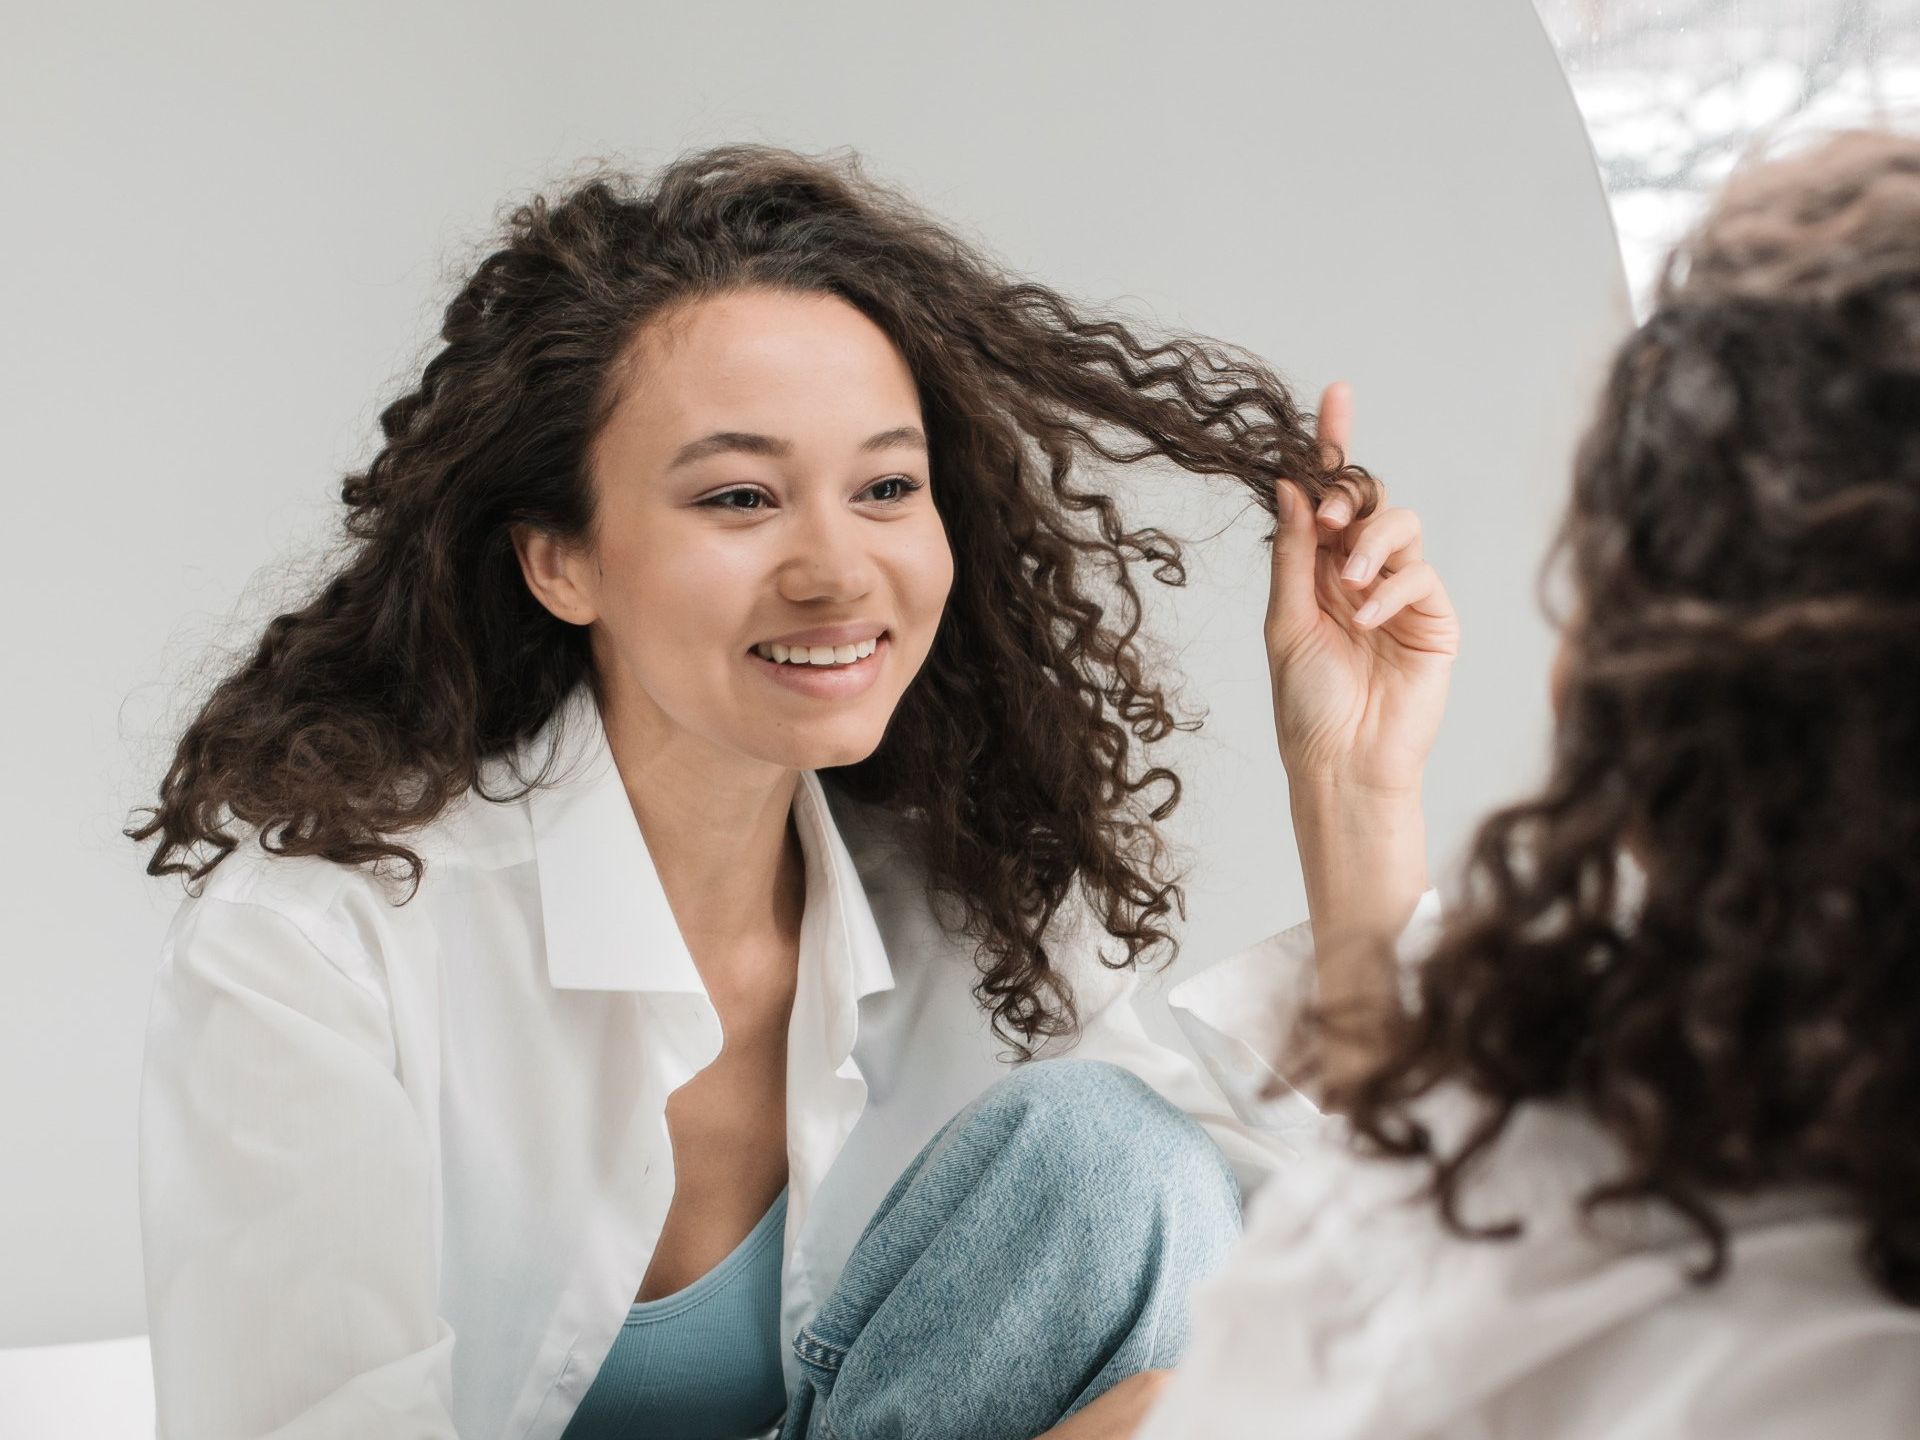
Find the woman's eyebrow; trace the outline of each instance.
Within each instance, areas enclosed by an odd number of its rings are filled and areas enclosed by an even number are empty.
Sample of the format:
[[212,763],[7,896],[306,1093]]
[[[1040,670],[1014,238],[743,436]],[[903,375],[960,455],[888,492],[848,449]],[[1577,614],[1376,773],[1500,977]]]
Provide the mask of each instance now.
[[[790,453],[791,443],[776,437],[750,432],[725,431],[715,432],[688,443],[679,450],[666,468],[670,470],[716,454],[733,452],[782,457]],[[877,433],[862,443],[859,450],[869,452],[910,445],[924,450],[927,446],[926,436],[918,426],[904,425]]]
[[790,452],[790,443],[769,436],[747,432],[728,432],[712,433],[682,446],[668,466],[670,470],[719,453],[737,452],[773,456],[784,456]]
[[864,452],[881,450],[901,446],[910,446],[925,450],[928,444],[924,433],[918,426],[904,425],[872,435],[860,448]]

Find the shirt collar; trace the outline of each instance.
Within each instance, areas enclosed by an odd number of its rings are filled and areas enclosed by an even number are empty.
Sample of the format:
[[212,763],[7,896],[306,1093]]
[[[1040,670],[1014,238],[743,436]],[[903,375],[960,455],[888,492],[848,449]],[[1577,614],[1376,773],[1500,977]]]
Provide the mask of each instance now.
[[[583,681],[521,752],[521,774],[535,775],[552,751],[551,781],[532,790],[527,799],[533,834],[549,981],[557,988],[707,993],[669,905],[614,759],[591,688]],[[808,906],[823,905],[824,981],[847,1004],[894,985],[890,964],[854,861],[840,833],[816,771],[801,771],[793,810],[806,865]]]

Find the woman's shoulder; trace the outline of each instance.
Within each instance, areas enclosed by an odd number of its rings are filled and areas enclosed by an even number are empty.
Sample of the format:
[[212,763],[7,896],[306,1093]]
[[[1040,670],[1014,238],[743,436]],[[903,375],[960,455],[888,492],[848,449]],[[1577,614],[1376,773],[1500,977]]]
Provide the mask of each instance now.
[[[1730,1214],[1731,1265],[1718,1282],[1697,1283],[1700,1244],[1669,1217],[1626,1211],[1589,1223],[1574,1193],[1596,1173],[1618,1174],[1597,1127],[1567,1106],[1526,1106],[1509,1144],[1486,1152],[1468,1200],[1478,1221],[1520,1220],[1516,1237],[1470,1239],[1450,1229],[1425,1187],[1426,1166],[1356,1153],[1336,1124],[1251,1199],[1246,1236],[1228,1263],[1195,1290],[1193,1343],[1147,1434],[1261,1435],[1281,1412],[1300,1432],[1367,1440],[1418,1434],[1786,1436],[1824,1431],[1883,1435],[1920,1400],[1920,1312],[1873,1290],[1859,1265],[1859,1224],[1805,1196],[1784,1196]],[[1476,1101],[1452,1091],[1434,1096],[1425,1115],[1443,1126],[1472,1123]]]
[[[1700,1258],[1692,1247],[1699,1229],[1668,1205],[1634,1201],[1591,1208],[1585,1197],[1620,1179],[1628,1170],[1627,1154],[1612,1134],[1581,1107],[1569,1101],[1534,1100],[1514,1108],[1495,1138],[1462,1171],[1454,1212],[1465,1229],[1490,1233],[1514,1229],[1515,1241],[1470,1241],[1446,1221],[1431,1194],[1432,1166],[1428,1161],[1375,1155],[1337,1117],[1315,1134],[1311,1163],[1295,1167],[1285,1183],[1262,1189],[1249,1218],[1266,1219],[1270,1228],[1337,1228],[1345,1242],[1366,1233],[1369,1253],[1398,1255],[1388,1269],[1418,1253],[1483,1257],[1496,1267],[1536,1264],[1539,1250],[1560,1247],[1584,1252],[1591,1264],[1655,1252],[1670,1253],[1684,1270]],[[1424,1131],[1435,1154],[1453,1155],[1490,1117],[1490,1102],[1458,1083],[1442,1083],[1409,1105],[1408,1118]],[[1781,1217],[1833,1213],[1832,1197],[1799,1191],[1725,1207],[1732,1229]]]
[[477,866],[491,869],[526,858],[531,852],[524,802],[498,804],[468,789],[425,824],[389,838],[419,860],[418,868],[397,855],[352,862],[313,854],[287,853],[256,825],[234,825],[235,846],[180,900],[174,927],[223,923],[210,918],[224,908],[271,914],[335,960],[377,948],[374,941],[410,912],[425,913],[418,901]]
[[[1592,1185],[1620,1176],[1624,1157],[1603,1129],[1571,1104],[1533,1102],[1516,1111],[1505,1133],[1473,1165],[1460,1195],[1462,1218],[1476,1227],[1521,1226],[1510,1238],[1470,1238],[1448,1225],[1428,1191],[1429,1166],[1360,1153],[1337,1121],[1309,1143],[1301,1160],[1268,1181],[1249,1203],[1246,1236],[1232,1263],[1195,1295],[1202,1362],[1212,1378],[1280,1399],[1290,1389],[1336,1409],[1343,1403],[1393,1416],[1392,1434],[1421,1433],[1495,1402],[1532,1407],[1548,1419],[1514,1433],[1676,1433],[1652,1413],[1663,1401],[1643,1383],[1657,1354],[1693,1366],[1701,1413],[1738,1410],[1748,1355],[1801,1357],[1817,1352],[1880,1373],[1889,1355],[1920,1356],[1920,1312],[1875,1291],[1858,1262],[1861,1227],[1828,1197],[1797,1191],[1726,1207],[1730,1265],[1721,1280],[1702,1285],[1695,1278],[1705,1253],[1697,1230],[1668,1208],[1642,1202],[1587,1210],[1580,1203]],[[1445,1149],[1486,1114],[1483,1102],[1460,1088],[1443,1086],[1422,1099],[1417,1116]],[[1330,1357],[1309,1382],[1275,1361],[1286,1354]],[[1238,1373],[1255,1353],[1268,1358],[1258,1377]],[[1698,1434],[1746,1433],[1717,1421]],[[1620,1428],[1582,1428],[1604,1414]]]
[[160,946],[148,1021],[148,1066],[178,1058],[199,1041],[196,1028],[180,1028],[194,1016],[204,1028],[221,1004],[239,997],[248,1019],[272,1028],[294,1023],[294,1017],[331,1016],[380,1044],[390,1010],[391,989],[383,947],[375,940],[380,881],[349,866],[316,856],[286,854],[266,847],[257,831],[241,829],[234,846],[179,902]]
[[256,826],[236,826],[236,844],[181,903],[181,916],[192,916],[224,906],[246,907],[275,913],[311,936],[331,927],[339,908],[378,883],[365,869],[316,855],[292,854],[273,848]]
[[[1695,1315],[1711,1325],[1769,1331],[1792,1315],[1803,1321],[1815,1311],[1878,1315],[1920,1340],[1920,1313],[1879,1293],[1859,1263],[1863,1226],[1835,1192],[1811,1187],[1785,1187],[1757,1196],[1721,1198],[1713,1204],[1728,1236],[1728,1267],[1722,1280],[1703,1286],[1694,1282],[1709,1254],[1699,1227],[1669,1204],[1644,1199],[1589,1206],[1586,1199],[1629,1171],[1628,1157],[1619,1142],[1583,1108],[1568,1101],[1533,1101],[1517,1107],[1495,1141],[1468,1166],[1456,1196],[1456,1215],[1472,1236],[1449,1224],[1432,1196],[1430,1164],[1363,1153],[1342,1124],[1328,1125],[1305,1164],[1257,1195],[1249,1208],[1249,1245],[1282,1272],[1309,1253],[1335,1268],[1350,1300],[1368,1294],[1389,1306],[1444,1294],[1460,1320],[1482,1305],[1474,1325],[1518,1328],[1557,1323],[1575,1292],[1585,1295],[1575,1328],[1603,1326],[1607,1314],[1670,1312],[1680,1324]],[[1420,1098],[1411,1111],[1444,1156],[1488,1116],[1488,1103],[1459,1085],[1446,1084]],[[1747,1296],[1787,1287],[1799,1297],[1787,1307],[1748,1304]]]

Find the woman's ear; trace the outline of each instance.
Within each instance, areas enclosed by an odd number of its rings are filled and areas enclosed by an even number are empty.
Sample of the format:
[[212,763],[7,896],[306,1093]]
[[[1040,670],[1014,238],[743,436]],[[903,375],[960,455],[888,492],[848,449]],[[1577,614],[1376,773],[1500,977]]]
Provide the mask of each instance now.
[[597,618],[597,608],[584,582],[589,572],[587,557],[559,537],[526,524],[515,524],[510,533],[524,579],[536,599],[557,618],[576,625],[588,625]]

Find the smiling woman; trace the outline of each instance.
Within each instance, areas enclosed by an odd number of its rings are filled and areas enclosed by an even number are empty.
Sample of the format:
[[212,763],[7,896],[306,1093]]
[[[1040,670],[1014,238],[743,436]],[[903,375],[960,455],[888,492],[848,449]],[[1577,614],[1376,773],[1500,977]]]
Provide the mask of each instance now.
[[[588,1437],[635,1422],[678,1440],[749,1435],[785,1416],[786,1433],[992,1437],[1086,1434],[1180,1352],[1187,1290],[1237,1230],[1236,1190],[1279,1164],[1287,1107],[1225,1106],[1190,1062],[1147,1039],[1128,1002],[1136,968],[1169,947],[1178,892],[1153,827],[1178,801],[1178,777],[1142,756],[1176,721],[1140,654],[1137,566],[1179,584],[1180,548],[1078,477],[1081,461],[1157,458],[1241,482],[1271,514],[1284,473],[1371,557],[1372,595],[1444,608],[1408,513],[1386,509],[1261,361],[1190,336],[1154,342],[995,267],[853,165],[735,146],[685,157],[643,185],[612,174],[524,205],[445,310],[441,349],[382,415],[383,449],[344,485],[347,562],[303,608],[280,616],[189,725],[138,839],[157,841],[148,870],[188,878],[155,988],[142,1103],[142,1210],[162,1433]],[[1259,1005],[1227,974],[1188,1007],[1228,1054]]]
[[[1130,528],[1109,495],[1078,483],[1077,460],[1164,458],[1194,471],[1238,478],[1270,513],[1274,478],[1292,475],[1315,500],[1336,485],[1365,488],[1365,471],[1327,462],[1287,387],[1260,360],[1190,336],[1151,342],[1041,285],[1009,277],[850,164],[841,169],[754,147],[720,147],[669,166],[645,190],[614,174],[517,209],[506,237],[446,307],[442,347],[413,388],[383,411],[384,449],[341,487],[357,552],[306,608],[275,619],[249,662],[217,687],[182,739],[151,818],[129,834],[157,841],[148,872],[202,878],[240,843],[236,820],[273,853],[395,865],[417,881],[423,859],[401,839],[484,778],[482,765],[535,735],[578,682],[601,683],[589,628],[553,615],[521,581],[516,536],[590,537],[599,505],[637,504],[628,487],[588,484],[599,442],[612,440],[611,465],[635,464],[633,426],[609,426],[621,407],[646,404],[645,329],[662,352],[711,340],[692,301],[734,291],[723,316],[747,303],[855,311],[896,350],[894,380],[909,376],[944,479],[934,497],[955,559],[957,586],[923,672],[872,755],[840,777],[849,791],[912,820],[913,842],[984,948],[981,991],[1003,1035],[1021,1045],[1071,1029],[1070,1000],[1036,947],[1045,923],[1082,883],[1101,923],[1137,962],[1165,943],[1178,889],[1160,875],[1156,837],[1128,811],[1143,792],[1166,787],[1148,814],[1161,820],[1178,803],[1178,776],[1137,762],[1140,747],[1174,731],[1165,689],[1141,664],[1136,565],[1171,584],[1184,578],[1179,543],[1154,527]],[[690,403],[684,388],[655,398],[663,414]],[[692,594],[710,600],[712,576],[689,570]],[[676,444],[703,439],[707,429],[690,415]]]

